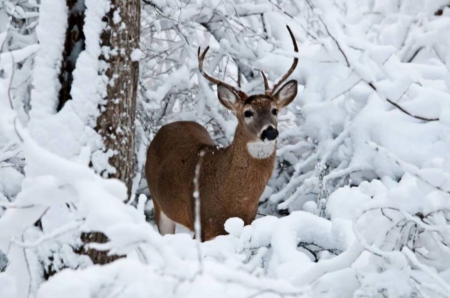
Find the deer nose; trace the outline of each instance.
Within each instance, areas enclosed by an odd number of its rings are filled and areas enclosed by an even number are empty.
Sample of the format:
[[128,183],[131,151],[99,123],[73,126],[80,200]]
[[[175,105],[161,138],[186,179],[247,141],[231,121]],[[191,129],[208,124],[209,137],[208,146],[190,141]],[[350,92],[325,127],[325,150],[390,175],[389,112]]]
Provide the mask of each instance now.
[[278,136],[278,130],[272,126],[269,126],[268,128],[263,131],[261,135],[261,139],[264,141],[266,139],[270,141],[271,141],[275,140]]

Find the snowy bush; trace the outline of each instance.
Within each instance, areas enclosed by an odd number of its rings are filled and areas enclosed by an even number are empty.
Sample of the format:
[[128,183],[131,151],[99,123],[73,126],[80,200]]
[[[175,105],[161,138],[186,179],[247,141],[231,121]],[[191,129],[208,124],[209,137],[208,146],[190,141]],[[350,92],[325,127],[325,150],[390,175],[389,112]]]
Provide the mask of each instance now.
[[[65,0],[17,1],[4,0],[0,2],[0,256],[0,297],[401,297],[449,297],[450,289],[450,74],[450,4],[443,0],[409,1],[303,0],[267,1],[141,0],[141,49],[135,49],[129,58],[140,63],[136,152],[136,172],[130,198],[124,183],[98,175],[114,171],[107,162],[109,153],[101,153],[102,140],[93,128],[106,83],[98,72],[103,66],[97,59],[104,49],[100,48],[101,20],[109,1],[86,0],[84,26],[87,44],[78,51],[70,101],[61,109],[57,108],[61,59],[69,13]],[[272,84],[289,68],[294,55],[300,63],[290,78],[298,80],[300,91],[294,102],[280,114],[276,169],[260,201],[258,217],[249,227],[234,217],[225,223],[227,234],[199,245],[188,233],[160,236],[150,219],[152,204],[142,172],[147,147],[160,126],[176,120],[194,120],[205,126],[219,147],[229,145],[237,122],[233,115],[220,106],[213,86],[208,85],[198,72],[197,47],[212,46],[205,63],[209,72],[235,86],[239,77],[244,91],[251,94],[264,92],[259,70],[264,70]],[[105,266],[93,266],[91,260],[81,253],[80,233],[103,232],[110,242],[86,245],[125,257]],[[294,53],[286,25],[292,29],[299,45],[299,54]]]

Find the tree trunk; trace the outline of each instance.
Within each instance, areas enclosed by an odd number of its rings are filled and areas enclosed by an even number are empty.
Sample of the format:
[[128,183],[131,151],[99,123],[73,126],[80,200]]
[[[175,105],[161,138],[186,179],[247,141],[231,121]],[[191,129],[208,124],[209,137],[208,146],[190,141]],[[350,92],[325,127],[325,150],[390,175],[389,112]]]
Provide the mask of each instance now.
[[136,101],[138,77],[138,63],[131,60],[131,52],[139,46],[140,26],[140,0],[111,0],[111,11],[102,19],[108,24],[101,36],[101,46],[111,49],[109,53],[99,57],[100,61],[105,61],[109,67],[103,72],[109,79],[106,101],[104,106],[99,107],[102,112],[98,118],[96,130],[104,139],[105,151],[111,150],[115,152],[108,162],[116,169],[116,173],[108,175],[109,177],[119,179],[127,185],[129,193],[131,189],[134,167],[135,144],[134,140],[135,132]]
[[85,37],[83,28],[84,22],[84,15],[85,9],[84,0],[66,0],[68,11],[68,24],[64,46],[63,58],[61,62],[61,69],[59,79],[61,86],[59,93],[59,100],[57,110],[61,110],[66,102],[71,99],[71,88],[73,80],[73,73],[76,61],[81,51],[85,50]]
[[[134,173],[135,138],[135,121],[137,88],[139,71],[137,62],[131,60],[130,56],[133,50],[139,47],[140,25],[140,0],[110,0],[110,11],[101,19],[105,24],[105,28],[101,35],[99,42],[104,50],[99,59],[105,66],[99,73],[108,78],[107,93],[104,97],[104,104],[98,107],[101,112],[97,120],[95,129],[103,137],[104,152],[114,152],[108,162],[116,171],[106,176],[110,178],[116,178],[125,183],[130,195]],[[58,110],[62,109],[65,103],[71,99],[70,93],[73,80],[73,74],[78,56],[84,48],[85,36],[83,29],[85,9],[84,0],[66,0],[69,11],[68,24],[59,80],[61,84],[59,99]],[[107,252],[90,249],[86,251],[81,247],[78,252],[88,255],[95,264],[103,264],[108,263],[118,258],[118,256],[108,256]],[[108,240],[103,233],[82,233],[81,238],[84,244],[93,242],[104,243]],[[49,277],[54,272],[49,272]]]
[[[111,0],[111,9],[102,19],[107,25],[101,35],[100,43],[103,48],[110,50],[100,56],[99,60],[104,61],[107,66],[103,71],[103,75],[109,78],[109,82],[104,105],[99,107],[101,113],[97,120],[96,130],[103,138],[105,152],[110,151],[115,153],[109,160],[110,165],[116,169],[116,173],[108,174],[109,178],[118,178],[127,185],[130,196],[135,164],[135,127],[136,101],[139,69],[138,62],[131,60],[131,54],[133,50],[139,47],[140,25],[140,0]],[[103,264],[108,263],[118,258],[118,256],[108,256],[107,252],[90,249],[86,252],[95,264]],[[82,239],[85,244],[91,242],[105,243],[108,237],[101,233],[82,234]]]

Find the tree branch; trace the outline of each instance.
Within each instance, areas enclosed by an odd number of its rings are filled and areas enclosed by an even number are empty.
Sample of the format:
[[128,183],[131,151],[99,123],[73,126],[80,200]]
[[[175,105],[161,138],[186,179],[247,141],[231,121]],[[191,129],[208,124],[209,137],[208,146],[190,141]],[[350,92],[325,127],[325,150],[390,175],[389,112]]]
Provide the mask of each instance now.
[[[429,122],[434,121],[439,121],[439,118],[428,118],[420,116],[415,115],[409,112],[402,107],[398,104],[386,97],[386,100],[391,104],[397,108],[404,113],[414,118],[425,121]],[[376,87],[375,87],[373,83],[369,82],[370,83],[366,83],[375,91],[378,92]]]

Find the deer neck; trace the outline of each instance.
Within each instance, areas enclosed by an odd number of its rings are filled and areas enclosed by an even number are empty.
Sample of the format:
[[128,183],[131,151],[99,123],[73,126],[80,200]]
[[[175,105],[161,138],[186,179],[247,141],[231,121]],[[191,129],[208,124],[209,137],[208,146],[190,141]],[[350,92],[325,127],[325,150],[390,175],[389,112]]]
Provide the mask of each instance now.
[[275,143],[271,155],[266,158],[256,158],[252,156],[247,145],[251,140],[248,134],[238,125],[236,130],[234,139],[230,146],[221,149],[211,148],[212,152],[207,153],[205,162],[203,170],[207,173],[211,174],[208,179],[214,181],[214,190],[223,194],[220,198],[229,202],[226,209],[227,214],[243,218],[247,224],[252,221],[256,213],[257,207],[257,203],[265,188],[272,174],[275,163]]
[[264,142],[261,140],[253,141],[248,133],[239,124],[236,129],[234,139],[231,145],[225,149],[232,165],[239,167],[245,167],[251,170],[253,166],[260,168],[267,167],[268,171],[272,172],[274,164],[276,148],[276,142]]

